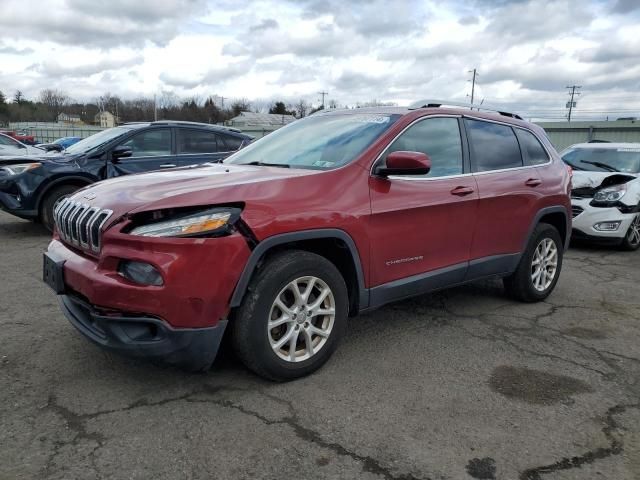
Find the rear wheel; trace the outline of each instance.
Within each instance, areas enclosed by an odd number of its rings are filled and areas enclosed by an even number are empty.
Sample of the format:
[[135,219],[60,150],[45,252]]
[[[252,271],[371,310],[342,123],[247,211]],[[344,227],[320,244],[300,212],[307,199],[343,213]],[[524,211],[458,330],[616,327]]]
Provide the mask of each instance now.
[[631,251],[636,250],[640,247],[640,213],[635,216],[622,242],[621,247],[625,250]]
[[278,254],[266,261],[252,281],[242,303],[231,322],[233,343],[236,353],[249,369],[262,376],[275,381],[291,380],[311,373],[321,367],[331,356],[344,332],[348,315],[348,293],[343,277],[334,265],[324,257],[305,251],[290,251]]
[[534,229],[526,250],[523,254],[517,269],[513,274],[503,279],[504,286],[508,294],[518,300],[526,302],[534,302],[544,300],[553,290],[559,277],[562,265],[563,253],[563,245],[557,229],[549,224],[541,223]]
[[53,231],[54,221],[53,213],[57,204],[65,198],[71,195],[82,187],[75,185],[62,185],[55,188],[47,194],[42,202],[40,216],[41,222],[49,231]]

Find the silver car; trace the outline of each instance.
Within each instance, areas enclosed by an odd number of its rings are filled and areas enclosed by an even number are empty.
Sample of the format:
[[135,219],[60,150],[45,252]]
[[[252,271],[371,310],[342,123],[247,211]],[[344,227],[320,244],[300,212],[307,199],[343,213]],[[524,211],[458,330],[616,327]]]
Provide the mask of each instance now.
[[44,150],[36,147],[26,145],[15,139],[5,134],[0,133],[0,156],[13,156],[36,155],[44,153]]

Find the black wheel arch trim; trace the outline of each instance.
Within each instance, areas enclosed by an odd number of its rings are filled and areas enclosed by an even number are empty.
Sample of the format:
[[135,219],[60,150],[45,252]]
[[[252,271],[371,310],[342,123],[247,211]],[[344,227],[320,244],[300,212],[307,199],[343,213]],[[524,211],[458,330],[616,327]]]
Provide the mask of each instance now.
[[44,185],[38,195],[36,203],[36,210],[39,212],[43,201],[46,196],[52,189],[65,184],[72,184],[78,182],[84,182],[86,186],[101,180],[90,176],[76,175],[63,175],[51,181]]
[[358,286],[359,311],[369,306],[369,291],[365,286],[364,277],[361,260],[355,243],[351,236],[343,230],[337,229],[315,229],[302,231],[278,234],[267,238],[258,243],[253,250],[247,262],[237,283],[231,298],[230,305],[233,308],[240,306],[249,284],[251,278],[259,262],[265,255],[270,250],[277,246],[298,241],[321,239],[338,239],[344,242],[349,250],[354,264]]
[[530,226],[522,248],[523,253],[526,249],[533,231],[540,222],[541,219],[546,215],[556,213],[562,213],[565,218],[565,227],[564,250],[568,249],[571,236],[572,225],[571,220],[571,215],[564,206],[557,205],[541,208],[536,214]]

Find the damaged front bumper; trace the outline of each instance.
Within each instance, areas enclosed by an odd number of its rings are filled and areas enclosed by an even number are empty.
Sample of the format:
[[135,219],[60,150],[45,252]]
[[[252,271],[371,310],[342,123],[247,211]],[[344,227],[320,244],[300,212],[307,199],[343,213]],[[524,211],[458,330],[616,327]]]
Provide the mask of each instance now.
[[591,205],[592,198],[572,198],[573,223],[573,229],[572,238],[578,239],[590,240],[614,244],[620,243],[623,239],[637,213],[632,209],[622,209],[629,213],[622,212],[620,208],[616,207],[595,207]]

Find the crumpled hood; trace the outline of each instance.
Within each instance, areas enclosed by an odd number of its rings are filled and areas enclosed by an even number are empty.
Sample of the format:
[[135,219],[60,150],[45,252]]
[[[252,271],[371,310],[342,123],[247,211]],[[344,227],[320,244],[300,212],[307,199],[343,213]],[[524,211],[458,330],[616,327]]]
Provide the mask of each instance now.
[[64,154],[56,152],[49,153],[43,151],[41,153],[31,155],[13,156],[4,156],[0,157],[0,166],[20,163],[41,162],[65,163],[73,161],[82,156],[82,154],[76,155]]
[[265,188],[272,189],[284,188],[282,184],[286,180],[320,173],[320,170],[310,170],[257,166],[214,164],[195,166],[124,176],[99,182],[77,192],[72,198],[73,200],[113,211],[115,219],[125,214],[158,209],[211,204],[244,202],[263,194]]
[[637,178],[637,174],[610,172],[599,172],[581,171],[573,170],[572,187],[574,189],[597,189],[604,185],[604,187],[613,185],[622,184],[634,179]]

